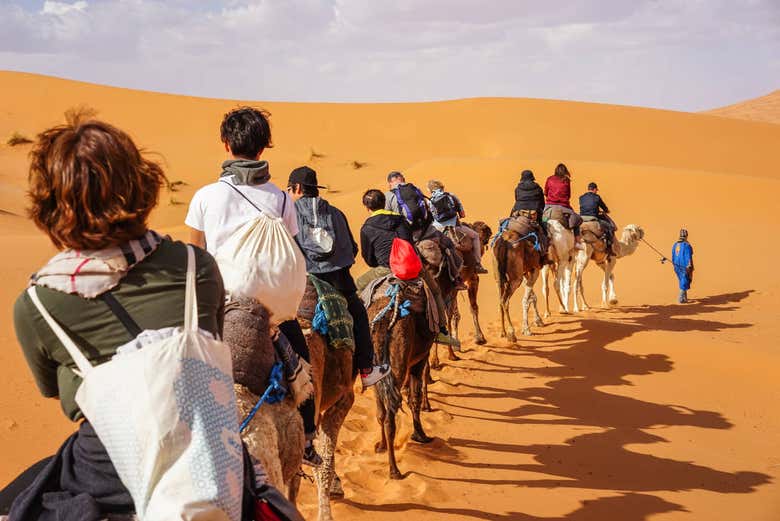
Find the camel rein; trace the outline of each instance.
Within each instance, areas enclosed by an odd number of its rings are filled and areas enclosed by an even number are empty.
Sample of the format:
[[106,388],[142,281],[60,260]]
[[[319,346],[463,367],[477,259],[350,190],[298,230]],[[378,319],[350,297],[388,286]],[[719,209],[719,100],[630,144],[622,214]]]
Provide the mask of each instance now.
[[273,367],[269,379],[269,384],[265,391],[258,401],[242,422],[239,428],[239,432],[243,432],[249,424],[263,404],[267,402],[272,404],[280,402],[286,396],[286,390],[281,384],[283,364],[277,361]]
[[676,264],[669,259],[655,247],[643,238],[639,239],[643,242],[655,252],[661,256],[660,263],[664,264],[667,262],[676,267],[687,268],[687,267]]

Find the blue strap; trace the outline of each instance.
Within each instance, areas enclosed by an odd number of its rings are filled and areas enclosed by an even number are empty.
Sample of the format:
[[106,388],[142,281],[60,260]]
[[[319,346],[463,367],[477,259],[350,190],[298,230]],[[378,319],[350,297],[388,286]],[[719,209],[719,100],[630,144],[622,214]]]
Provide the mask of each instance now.
[[285,388],[281,386],[281,383],[283,366],[281,362],[277,362],[273,367],[269,379],[269,385],[258,401],[246,417],[242,422],[239,428],[239,432],[243,432],[259,410],[263,403],[267,403],[272,404],[277,403],[284,399],[286,392]]

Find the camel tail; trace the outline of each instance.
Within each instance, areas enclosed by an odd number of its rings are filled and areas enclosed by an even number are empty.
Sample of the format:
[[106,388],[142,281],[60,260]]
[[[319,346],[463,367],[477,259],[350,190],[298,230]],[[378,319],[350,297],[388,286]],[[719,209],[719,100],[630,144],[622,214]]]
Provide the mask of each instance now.
[[[394,377],[392,369],[388,375],[376,384],[376,391],[379,397],[382,401],[388,413],[394,415],[402,408],[402,398]],[[390,346],[392,327],[388,323],[388,328],[385,334],[385,339],[382,346],[381,355],[381,359],[382,363],[390,363]]]

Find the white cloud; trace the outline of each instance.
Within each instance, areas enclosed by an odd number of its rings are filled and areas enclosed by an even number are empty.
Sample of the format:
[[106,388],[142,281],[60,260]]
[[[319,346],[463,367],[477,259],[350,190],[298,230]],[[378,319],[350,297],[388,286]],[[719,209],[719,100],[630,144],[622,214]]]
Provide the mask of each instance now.
[[473,0],[214,0],[102,0],[98,2],[45,2],[41,11],[34,11],[17,2],[0,2],[0,66],[122,86],[198,95],[251,99],[347,101],[425,100],[475,96],[522,96],[573,99],[697,110],[757,95],[780,86],[780,4],[775,0],[663,0],[547,0],[543,3],[527,0],[492,0],[475,7]]
[[74,11],[84,11],[88,6],[87,2],[82,0],[70,4],[65,2],[46,0],[40,14],[62,16]]

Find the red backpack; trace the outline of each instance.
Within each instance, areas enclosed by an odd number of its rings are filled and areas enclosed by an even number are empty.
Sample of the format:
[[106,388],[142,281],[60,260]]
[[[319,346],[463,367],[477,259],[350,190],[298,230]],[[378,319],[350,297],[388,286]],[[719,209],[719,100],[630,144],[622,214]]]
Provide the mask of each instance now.
[[395,277],[401,280],[411,280],[417,278],[423,268],[422,263],[413,245],[408,241],[395,237],[392,244],[389,261],[391,271]]

